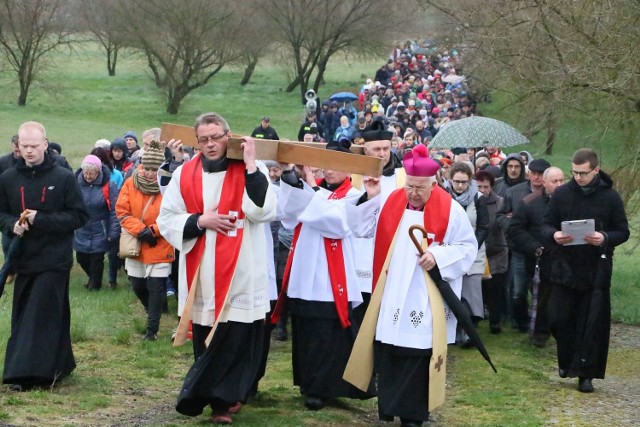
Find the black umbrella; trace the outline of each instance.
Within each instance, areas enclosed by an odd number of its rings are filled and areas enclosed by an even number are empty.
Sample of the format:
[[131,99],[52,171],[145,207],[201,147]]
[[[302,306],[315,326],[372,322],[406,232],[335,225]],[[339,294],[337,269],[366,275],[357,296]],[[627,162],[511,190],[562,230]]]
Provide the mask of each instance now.
[[[443,279],[437,265],[428,272],[449,308],[456,317],[460,325],[469,337],[471,341],[495,372],[497,372],[484,345],[481,340],[468,312],[447,281]],[[424,255],[424,249],[413,233],[414,230],[419,230],[426,238],[427,232],[421,225],[414,225],[410,227],[409,232],[411,238],[419,253]]]
[[[0,297],[2,296],[4,289],[8,276],[14,274],[14,265],[17,258],[21,250],[22,244],[22,239],[18,237],[14,237],[10,245],[6,255],[4,264],[0,270]],[[20,215],[19,224],[23,225],[26,220],[26,216],[28,213],[28,209]]]

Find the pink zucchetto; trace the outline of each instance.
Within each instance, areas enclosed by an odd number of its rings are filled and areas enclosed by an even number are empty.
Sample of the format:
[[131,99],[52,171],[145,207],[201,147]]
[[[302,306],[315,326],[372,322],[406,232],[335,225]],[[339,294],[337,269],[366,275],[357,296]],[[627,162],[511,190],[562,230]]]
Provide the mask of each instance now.
[[440,167],[438,163],[430,158],[426,146],[420,144],[404,155],[402,160],[407,176],[426,177],[435,176]]

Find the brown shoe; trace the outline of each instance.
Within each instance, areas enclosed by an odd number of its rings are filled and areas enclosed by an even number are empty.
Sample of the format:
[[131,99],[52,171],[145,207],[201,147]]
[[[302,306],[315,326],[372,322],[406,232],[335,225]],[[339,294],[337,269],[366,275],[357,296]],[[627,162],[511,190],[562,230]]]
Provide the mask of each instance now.
[[15,274],[9,274],[6,279],[5,284],[9,284],[13,282],[15,279]]
[[221,425],[228,425],[232,424],[233,420],[228,412],[217,414],[212,414],[210,419],[211,423]]

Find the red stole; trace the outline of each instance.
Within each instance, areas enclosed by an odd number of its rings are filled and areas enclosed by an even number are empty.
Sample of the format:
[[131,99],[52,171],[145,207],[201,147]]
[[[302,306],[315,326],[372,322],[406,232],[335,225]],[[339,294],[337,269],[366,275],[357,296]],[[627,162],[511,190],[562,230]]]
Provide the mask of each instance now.
[[[346,283],[346,274],[341,239],[334,239],[324,238],[324,242],[325,252],[328,264],[329,275],[336,308],[342,328],[346,328],[351,325],[348,316],[348,295]],[[294,233],[293,238],[283,276],[281,291],[271,317],[272,324],[276,324],[279,320],[284,304],[284,297],[287,292],[291,268],[293,260],[295,249],[301,231],[302,223],[296,226]],[[329,200],[336,200],[344,198],[348,192],[352,187],[350,179],[346,178],[343,182],[336,190],[329,195]]]
[[[380,215],[376,232],[373,265],[373,291],[380,277],[381,271],[388,253],[391,249],[393,238],[404,214],[408,201],[404,189],[398,189],[391,194],[385,203]],[[429,234],[436,236],[432,239],[428,238],[429,246],[435,241],[441,245],[447,230],[452,200],[450,195],[438,186],[434,186],[430,196],[424,207],[423,225]]]
[[[243,228],[237,228],[237,236],[231,237],[226,234],[218,233],[216,237],[214,276],[215,292],[215,315],[214,319],[218,319],[221,310],[225,303],[236,267],[243,237]],[[240,161],[229,160],[228,167],[224,179],[221,193],[217,210],[220,214],[226,214],[231,211],[238,211],[238,219],[244,219],[244,213],[241,208],[245,185],[245,164]],[[180,182],[181,192],[188,213],[204,213],[203,198],[201,153],[183,165]],[[194,277],[202,258],[206,242],[206,234],[198,237],[193,249],[186,256],[187,287],[190,289],[196,278]]]

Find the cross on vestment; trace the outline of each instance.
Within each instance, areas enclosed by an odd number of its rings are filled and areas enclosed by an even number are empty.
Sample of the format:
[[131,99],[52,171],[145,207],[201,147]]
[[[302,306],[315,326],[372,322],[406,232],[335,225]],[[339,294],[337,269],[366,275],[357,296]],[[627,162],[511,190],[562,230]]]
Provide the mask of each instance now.
[[[347,153],[324,149],[326,144],[320,143],[304,143],[291,141],[258,139],[255,144],[256,150],[256,158],[260,160],[272,160],[280,162],[314,167],[375,177],[380,177],[384,164],[382,159],[364,155],[361,146],[352,146],[351,153]],[[182,140],[183,144],[199,149],[194,127],[164,123],[162,124],[161,141],[168,141],[172,139]],[[232,159],[243,160],[243,152],[241,145],[243,141],[239,136],[233,135],[228,138],[227,157]]]

